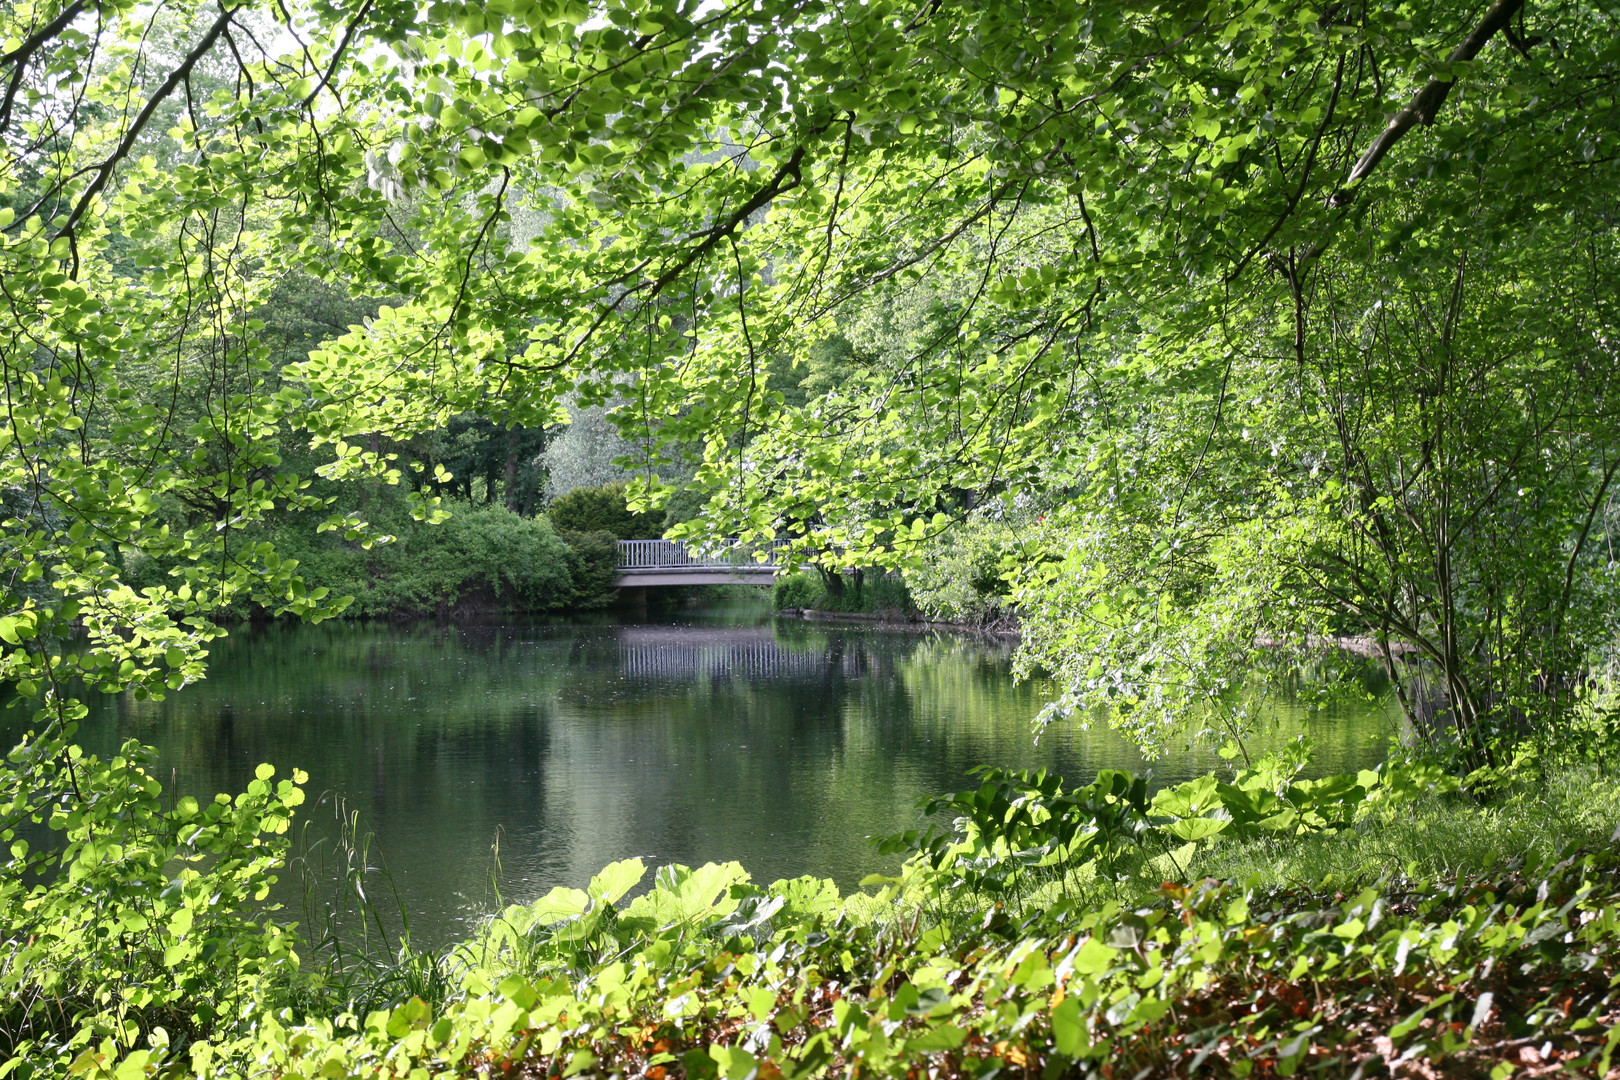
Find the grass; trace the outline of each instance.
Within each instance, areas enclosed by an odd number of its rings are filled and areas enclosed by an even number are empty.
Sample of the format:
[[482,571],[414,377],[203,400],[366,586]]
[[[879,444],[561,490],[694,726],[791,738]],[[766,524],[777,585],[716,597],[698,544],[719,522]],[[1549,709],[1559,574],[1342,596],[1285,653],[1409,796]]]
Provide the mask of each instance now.
[[1463,795],[1426,796],[1399,806],[1399,812],[1359,822],[1349,830],[1290,838],[1271,838],[1213,845],[1199,855],[1188,869],[1193,876],[1241,882],[1257,878],[1264,884],[1298,888],[1335,888],[1350,893],[1399,873],[1412,878],[1450,877],[1460,874],[1487,874],[1507,867],[1546,865],[1573,848],[1596,850],[1612,844],[1620,821],[1620,779],[1587,764],[1552,769],[1535,781],[1523,781],[1488,804]]

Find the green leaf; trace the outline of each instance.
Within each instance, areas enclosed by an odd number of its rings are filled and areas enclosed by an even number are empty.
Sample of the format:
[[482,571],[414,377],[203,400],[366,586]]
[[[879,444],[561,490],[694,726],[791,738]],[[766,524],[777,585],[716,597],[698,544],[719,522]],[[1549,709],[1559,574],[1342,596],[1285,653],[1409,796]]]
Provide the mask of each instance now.
[[906,1046],[909,1051],[920,1053],[935,1053],[956,1050],[965,1042],[969,1031],[964,1027],[948,1020],[931,1026],[921,1033],[906,1039]]
[[1087,939],[1073,954],[1072,967],[1075,972],[1082,975],[1094,975],[1102,973],[1110,968],[1119,954],[1119,950],[1106,945],[1093,937]]
[[647,871],[641,859],[636,858],[610,863],[591,879],[587,887],[587,892],[592,899],[601,904],[614,904],[641,881]]
[[1224,832],[1231,823],[1229,819],[1187,818],[1172,822],[1165,826],[1166,830],[1182,841],[1191,842],[1200,841]]
[[1052,1010],[1051,1020],[1054,1042],[1059,1053],[1071,1058],[1079,1058],[1089,1047],[1089,1038],[1080,1013],[1080,1004],[1077,997],[1067,996]]

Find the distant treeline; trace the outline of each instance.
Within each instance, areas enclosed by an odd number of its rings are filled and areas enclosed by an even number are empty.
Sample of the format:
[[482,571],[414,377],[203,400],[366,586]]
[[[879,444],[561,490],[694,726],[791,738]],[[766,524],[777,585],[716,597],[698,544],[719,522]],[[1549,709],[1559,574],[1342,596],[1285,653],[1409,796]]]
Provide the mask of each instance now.
[[[622,482],[563,494],[546,512],[528,517],[495,500],[479,506],[462,498],[447,497],[442,506],[451,516],[436,525],[412,519],[402,492],[383,488],[363,511],[368,520],[394,537],[391,542],[366,547],[335,530],[321,530],[325,513],[290,515],[248,542],[271,541],[284,560],[297,560],[298,572],[310,588],[326,587],[332,595],[353,597],[343,614],[352,617],[393,618],[594,609],[613,603],[619,540],[657,537],[663,529],[663,515],[629,511]],[[169,580],[170,565],[129,552],[124,569],[137,589]],[[239,601],[232,613],[240,617],[265,616],[265,609]]]

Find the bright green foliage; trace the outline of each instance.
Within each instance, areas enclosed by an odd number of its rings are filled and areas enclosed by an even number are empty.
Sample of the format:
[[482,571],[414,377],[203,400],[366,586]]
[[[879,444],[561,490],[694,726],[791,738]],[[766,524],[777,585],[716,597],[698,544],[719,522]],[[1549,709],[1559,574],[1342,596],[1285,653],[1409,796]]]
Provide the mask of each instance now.
[[391,506],[378,500],[371,505],[373,523],[389,530],[390,542],[367,545],[311,530],[309,518],[295,518],[264,535],[303,578],[351,600],[341,610],[345,616],[374,617],[416,616],[487,610],[551,610],[568,606],[577,596],[573,574],[574,553],[543,518],[523,518],[500,504],[477,506],[447,500],[440,512],[448,516],[441,524],[414,522],[396,499]]
[[1047,773],[983,768],[981,786],[924,804],[925,815],[950,815],[953,827],[910,831],[882,841],[884,851],[916,853],[916,870],[970,890],[988,904],[1009,901],[1022,903],[1029,894],[1069,896],[1076,886],[1083,894],[1096,881],[1117,881],[1143,873],[1182,878],[1194,858],[1213,844],[1271,838],[1295,838],[1349,827],[1391,805],[1401,806],[1433,791],[1437,779],[1444,790],[1457,791],[1457,781],[1428,761],[1387,765],[1360,773],[1309,780],[1298,777],[1305,760],[1297,755],[1273,755],[1237,772],[1228,783],[1212,773],[1150,795],[1146,778],[1118,770],[1102,770],[1091,784],[1071,790]]
[[[76,670],[38,643],[83,618],[101,628],[86,662],[106,684],[159,693],[196,676],[213,615],[239,603],[318,618],[332,606],[250,530],[289,511],[319,511],[349,541],[384,536],[357,495],[312,494],[287,447],[336,484],[401,481],[401,451],[459,421],[537,435],[574,407],[609,403],[646,466],[628,492],[637,508],[668,496],[658,468],[704,454],[693,487],[714,496],[681,535],[787,540],[831,570],[904,565],[969,506],[1054,507],[1013,600],[1028,617],[1028,658],[1061,675],[1075,709],[1106,707],[1150,750],[1214,710],[1265,643],[1353,633],[1385,644],[1411,715],[1471,766],[1496,766],[1529,719],[1567,722],[1570,686],[1603,638],[1615,402],[1616,17],[1590,2],[1362,6],[1042,2],[645,4],[374,2],[357,8],[100,4],[49,0],[0,13],[0,270],[8,299],[0,331],[6,402],[0,469],[5,501],[0,675],[39,695],[42,721],[72,722],[58,689]],[[373,315],[295,361],[308,336],[261,318],[272,298],[318,287]],[[182,572],[142,593],[126,588],[115,554],[125,548]],[[477,464],[513,491],[528,442]],[[412,494],[417,518],[456,480],[439,473]],[[1424,661],[1417,678],[1393,659],[1407,648]]]
[[[0,838],[11,850],[0,877],[0,1050],[40,1064],[90,1061],[107,1047],[153,1046],[159,1057],[193,1039],[249,1030],[269,1000],[299,977],[296,938],[263,902],[283,865],[285,835],[294,809],[303,802],[303,773],[277,782],[272,766],[261,765],[245,793],[205,801],[165,793],[149,770],[152,751],[131,741],[109,762],[82,755],[74,748],[58,759],[45,755],[38,744],[26,742],[14,749],[0,775]],[[54,793],[64,786],[82,797],[66,802]]]
[[818,577],[813,572],[801,571],[778,576],[773,586],[772,599],[775,610],[802,609],[813,608],[826,594]]
[[[803,878],[757,887],[737,864],[649,869],[636,858],[608,866],[583,889],[560,888],[495,915],[474,939],[439,956],[403,952],[390,981],[370,986],[367,1005],[330,996],[343,983],[302,969],[298,939],[259,905],[286,853],[283,837],[302,792],[263,765],[245,794],[204,804],[164,793],[142,766],[147,752],[133,745],[111,763],[72,757],[86,809],[62,809],[47,761],[19,750],[8,769],[7,813],[50,823],[67,844],[38,853],[16,843],[4,877],[6,1030],[22,1076],[132,1076],[150,1067],[172,1075],[413,1076],[417,1069],[471,1073],[509,1064],[542,1074],[665,1071],[693,1079],[771,1073],[810,1079],[858,1070],[898,1078],[925,1068],[956,1080],[1004,1067],[1184,1075],[1204,1064],[1222,1076],[1285,1076],[1307,1067],[1341,1077],[1398,1057],[1450,1074],[1484,1073],[1532,1044],[1578,1071],[1603,1075],[1620,1041],[1620,993],[1612,976],[1620,940],[1620,868],[1608,850],[1418,879],[1389,866],[1338,893],[1280,885],[1257,875],[1241,885],[1199,879],[1190,866],[1261,839],[1295,844],[1387,828],[1435,799],[1446,774],[1422,762],[1314,782],[1297,780],[1298,760],[1278,759],[1149,794],[1142,779],[1111,771],[1073,792],[1040,775],[999,774],[940,804],[963,814],[945,860],[919,858],[877,892],[842,896],[832,883]],[[1076,890],[1038,870],[1065,852],[1103,870]],[[1224,822],[1214,835],[1180,844],[1179,825]],[[1155,848],[1127,878],[1108,882],[1138,848]],[[1447,813],[1477,818],[1482,808],[1454,800]]]
[[[1054,560],[1015,574],[1030,620],[1029,660],[1061,674],[1074,708],[1108,707],[1147,746],[1163,745],[1184,723],[1233,718],[1222,697],[1268,665],[1261,652],[1304,658],[1322,638],[1353,635],[1381,653],[1403,704],[1421,734],[1453,744],[1468,767],[1502,763],[1505,753],[1492,747],[1570,720],[1576,674],[1609,633],[1600,623],[1615,585],[1611,558],[1599,543],[1608,523],[1617,396],[1590,330],[1614,308],[1606,262],[1612,241],[1599,211],[1572,206],[1558,223],[1525,225],[1510,246],[1495,242],[1519,214],[1482,195],[1463,199],[1437,224],[1434,205],[1388,200],[1367,211],[1365,235],[1343,240],[1317,267],[1298,311],[1288,295],[1243,313],[1252,326],[1298,331],[1253,355],[1237,348],[1225,322],[1183,340],[1193,386],[1171,385],[1114,404],[1126,426],[1090,439],[1078,497],[1055,510],[1033,541]],[[1531,295],[1591,296],[1591,307],[1533,303]],[[1554,252],[1589,244],[1596,261],[1571,263]],[[1496,232],[1464,231],[1458,217],[1495,223]]]
[[[563,982],[559,974],[504,981],[487,1002],[450,1011],[445,1037],[427,1044],[415,1059],[454,1063],[461,1048],[451,1033],[472,1021],[493,1058],[539,1069],[613,1071],[662,1066],[686,1076],[741,1076],[773,1068],[790,1077],[850,1069],[889,1077],[926,1067],[951,1077],[979,1075],[992,1067],[1125,1068],[1175,1075],[1207,1062],[1221,1075],[1287,1075],[1308,1064],[1337,1076],[1350,1075],[1364,1054],[1407,1055],[1444,1068],[1474,1068],[1533,1033],[1592,1066],[1607,1067],[1614,996],[1601,966],[1616,944],[1610,919],[1587,917],[1606,890],[1600,863],[1558,867],[1544,889],[1505,878],[1500,896],[1482,883],[1459,882],[1432,895],[1402,888],[1345,898],[1167,886],[1157,902],[1133,912],[1108,903],[1088,913],[1057,911],[1016,929],[1002,922],[945,936],[937,929],[894,936],[835,904],[807,916],[775,917],[722,940],[735,920],[718,905],[708,914],[709,942],[680,945],[685,933],[620,932],[609,937],[632,948]],[[782,912],[803,887],[781,881],[767,890],[737,890]],[[1386,992],[1371,996],[1334,990],[1370,985]],[[1559,993],[1582,1002],[1567,1017]]]
[[1043,547],[1025,543],[1030,528],[1025,524],[976,513],[925,544],[918,558],[906,568],[905,581],[920,610],[935,619],[988,626],[1014,616],[1010,579],[1018,575],[1020,567],[1046,554]]
[[425,613],[460,608],[489,607],[543,610],[565,607],[575,596],[568,547],[543,518],[524,518],[498,505],[476,508],[460,507],[440,526],[418,526],[386,548],[372,549],[377,561],[366,603],[374,613]]
[[798,571],[778,577],[773,589],[773,605],[777,610],[798,609],[881,616],[903,620],[912,618],[916,610],[905,581],[898,574],[883,574],[856,570],[839,572]]
[[[270,27],[260,10],[51,2],[8,6],[0,14],[0,136],[0,276],[7,298],[0,340],[5,406],[0,433],[0,642],[0,678],[16,688],[42,737],[36,754],[63,762],[80,708],[67,694],[77,679],[99,690],[159,696],[199,678],[218,616],[248,602],[277,613],[323,619],[337,607],[325,589],[307,587],[270,543],[244,534],[289,510],[320,514],[329,528],[364,544],[377,538],[367,522],[310,493],[310,476],[286,466],[280,447],[305,414],[306,396],[276,377],[272,355],[286,335],[268,331],[259,315],[294,253],[274,240],[278,219],[303,219],[312,208],[304,184],[354,149],[329,142],[322,154],[306,155],[298,129],[318,112],[310,93],[337,56],[331,44],[312,45],[278,68],[253,42]],[[315,467],[333,474],[398,479],[389,460],[341,439],[317,447]],[[170,568],[164,580],[132,588],[122,567],[143,560]],[[327,210],[350,198],[328,188]],[[417,498],[413,510],[429,517],[432,500]],[[398,17],[402,9],[385,3],[371,11]]]
[[[1053,904],[1017,924],[1001,913],[942,923],[929,916],[927,897],[841,897],[828,883],[797,879],[757,888],[736,867],[665,868],[648,893],[625,904],[621,898],[647,875],[637,860],[611,865],[584,890],[563,890],[507,911],[463,957],[464,994],[439,1008],[413,997],[361,1017],[263,1020],[253,1034],[196,1046],[176,1063],[204,1076],[268,1070],[281,1077],[518,1069],[548,1075],[654,1071],[693,1078],[814,1077],[858,1072],[897,1078],[925,1068],[954,1080],[1012,1068],[1158,1075],[1287,1076],[1305,1069],[1343,1078],[1399,1057],[1449,1075],[1484,1074],[1529,1044],[1580,1071],[1602,1075],[1613,1061],[1619,1012],[1612,978],[1620,888],[1609,856],[1576,856],[1540,871],[1423,882],[1396,878],[1352,896],[1258,887],[1164,885],[1138,906]],[[90,1076],[111,1075],[120,1064],[171,1061],[163,1045],[131,1051],[108,1042],[78,1067]]]
[[[256,531],[298,512],[366,551],[386,540],[362,493],[404,479],[396,450],[467,415],[530,433],[610,399],[648,469],[704,451],[693,488],[715,495],[677,534],[787,541],[834,573],[907,564],[970,506],[1052,509],[1011,575],[1029,663],[1058,674],[1073,712],[1102,709],[1151,751],[1200,722],[1242,733],[1226,697],[1240,681],[1297,667],[1324,636],[1372,638],[1419,729],[1495,782],[1528,732],[1579,722],[1572,691],[1612,628],[1611,494],[1615,474],[1619,34],[1613,10],[1590,2],[1395,5],[760,1],[749,5],[375,0],[362,6],[41,1],[0,10],[0,675],[36,715],[4,827],[59,814],[72,858],[38,886],[71,979],[19,934],[12,986],[99,995],[76,1075],[138,1074],[167,1056],[133,1021],[169,951],[215,1017],[246,1018],[244,975],[284,965],[278,934],[249,928],[240,901],[264,880],[254,841],[293,794],[267,787],[219,809],[160,808],[139,772],[74,756],[72,683],[158,695],[197,679],[219,616],[242,604],[320,619],[339,606]],[[1612,1048],[1613,865],[1597,857],[1549,871],[1547,883],[1456,881],[1442,897],[1284,898],[1173,890],[1145,912],[1058,909],[1026,928],[875,920],[857,904],[795,916],[812,885],[757,891],[724,868],[669,873],[643,908],[606,905],[568,972],[477,985],[442,1017],[419,1001],[348,1022],[263,1011],[188,1057],[197,1070],[337,1075],[507,1063],[562,1074],[674,1066],[690,1075],[982,1073],[1006,1061],[1033,1071],[1191,1067],[1198,1054],[1234,1074],[1351,1065],[1339,1045],[1422,1055],[1437,1069],[1505,1035],[1606,1071]],[[1104,873],[1156,828],[1194,836],[1340,824],[1356,788],[1229,784],[1178,793],[1188,812],[1161,826],[1133,780],[1042,795]],[[263,308],[290,281],[317,281],[377,314],[294,362]],[[462,588],[553,593],[423,544],[399,602],[437,607]],[[456,535],[469,548],[557,549],[494,519]],[[172,858],[199,862],[218,912],[187,889],[150,897]],[[425,459],[408,514],[426,522],[452,479]],[[66,1072],[80,1046],[55,1041],[41,1059]],[[633,506],[665,498],[664,482],[637,480]],[[126,567],[160,566],[163,580],[131,588]]]

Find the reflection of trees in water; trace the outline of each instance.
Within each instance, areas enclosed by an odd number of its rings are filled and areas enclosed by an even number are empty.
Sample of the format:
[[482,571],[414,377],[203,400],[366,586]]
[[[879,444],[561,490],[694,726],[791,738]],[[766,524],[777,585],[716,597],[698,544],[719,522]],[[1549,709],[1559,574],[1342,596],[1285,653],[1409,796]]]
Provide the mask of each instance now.
[[[104,698],[84,732],[99,754],[131,735],[161,747],[162,780],[173,767],[183,792],[239,791],[260,761],[311,772],[310,795],[345,794],[380,838],[380,849],[414,909],[447,928],[460,892],[482,898],[493,838],[500,829],[510,899],[525,899],[557,884],[580,885],[606,861],[633,855],[686,862],[738,858],[759,877],[832,873],[847,883],[885,865],[864,839],[911,825],[918,798],[964,786],[973,765],[1044,766],[1085,779],[1098,767],[1131,766],[1135,754],[1104,725],[1088,732],[1060,724],[1034,745],[1031,722],[1049,694],[1039,683],[1013,684],[1006,671],[1011,645],[951,636],[784,622],[747,625],[630,626],[557,622],[508,627],[358,624],[251,627],[218,644],[211,678],[160,703]],[[310,806],[303,817],[330,822],[331,810]]]

